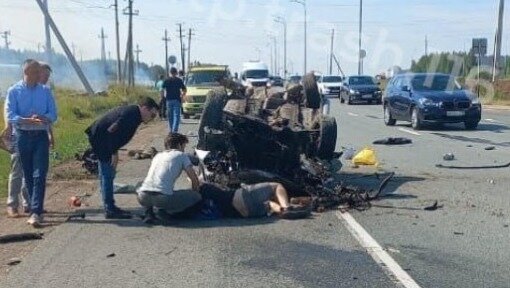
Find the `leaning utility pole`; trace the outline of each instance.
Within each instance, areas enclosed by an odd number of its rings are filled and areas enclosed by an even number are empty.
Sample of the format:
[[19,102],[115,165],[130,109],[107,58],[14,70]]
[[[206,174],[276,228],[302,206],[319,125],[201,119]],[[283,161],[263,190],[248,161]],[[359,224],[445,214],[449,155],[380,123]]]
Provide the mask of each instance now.
[[166,73],[165,77],[167,77],[169,74],[169,70],[168,47],[168,43],[170,40],[170,38],[168,36],[167,29],[165,29],[165,35],[162,39],[165,43],[165,65]]
[[334,37],[335,31],[336,30],[332,29],[331,40],[330,54],[329,61],[329,74],[332,75],[333,57],[334,41]]
[[[51,41],[50,26],[49,21],[46,16],[44,19],[45,27],[46,47],[45,46],[46,54],[46,62],[51,65],[52,61],[52,46]],[[48,0],[43,0],[43,4],[46,10],[49,11],[48,8]]]
[[187,49],[188,55],[188,56],[187,68],[189,71],[191,63],[191,57],[190,59],[191,53],[191,41],[192,35],[195,35],[192,33],[192,29],[190,27],[188,35],[188,51]]
[[61,45],[65,53],[79,77],[87,92],[92,95],[94,92],[83,72],[77,62],[74,56],[71,52],[52,18],[51,17],[48,11],[41,0],[36,0],[37,3],[42,11],[44,15],[45,19],[47,19],[50,26]]
[[283,67],[284,79],[288,78],[287,77],[287,23],[285,18],[279,16],[274,19],[275,22],[280,23],[283,25],[284,31],[284,40],[283,38],[284,44],[283,42],[284,50],[284,69]]
[[113,5],[115,9],[115,16],[116,36],[116,44],[117,64],[117,84],[120,84],[121,82],[122,77],[121,72],[121,68],[120,49],[120,45],[119,26],[118,7],[118,0],[115,0],[114,5]]
[[138,10],[134,11],[133,10],[133,0],[128,0],[128,7],[123,11],[124,15],[128,15],[129,17],[128,35],[127,48],[128,75],[128,86],[134,87],[133,86],[135,85],[134,68],[133,42],[133,16],[137,16],[138,14]]
[[2,38],[4,38],[5,42],[5,46],[6,50],[9,50],[9,44],[12,42],[9,42],[9,38],[8,38],[11,34],[11,32],[9,31],[5,31],[0,33]]
[[426,34],[425,36],[425,55],[427,58],[428,54],[428,38]]
[[498,22],[495,40],[494,52],[493,61],[493,71],[492,75],[493,75],[492,81],[494,82],[496,79],[496,75],[497,73],[501,68],[499,64],[501,57],[502,35],[503,26],[504,10],[504,0],[500,0],[499,7],[498,18]]
[[177,25],[179,26],[179,36],[180,42],[181,58],[182,72],[185,73],[185,54],[184,50],[183,37],[184,37],[182,33],[182,23],[178,23]]
[[137,43],[136,46],[136,50],[133,51],[136,53],[136,68],[139,69],[139,55],[142,51],[143,53],[143,51],[139,49],[139,45]]
[[358,63],[358,75],[361,75],[363,69],[362,68],[362,47],[362,5],[362,0],[360,0],[359,21],[359,40]]

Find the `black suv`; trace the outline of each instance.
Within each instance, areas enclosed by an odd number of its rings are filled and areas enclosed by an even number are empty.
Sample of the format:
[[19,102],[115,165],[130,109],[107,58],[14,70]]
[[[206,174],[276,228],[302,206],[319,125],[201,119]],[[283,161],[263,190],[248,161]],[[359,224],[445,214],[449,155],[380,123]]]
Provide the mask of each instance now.
[[410,121],[414,130],[418,130],[428,123],[464,123],[466,129],[476,129],[481,117],[481,112],[482,108],[478,98],[471,92],[462,88],[451,75],[438,73],[408,73],[395,76],[388,82],[383,99],[384,106],[384,121],[386,125],[395,125],[397,120]]
[[362,101],[370,104],[375,101],[377,104],[381,104],[382,98],[382,92],[378,85],[371,76],[349,76],[344,79],[340,92],[339,96],[341,103],[347,102],[349,105],[356,101]]

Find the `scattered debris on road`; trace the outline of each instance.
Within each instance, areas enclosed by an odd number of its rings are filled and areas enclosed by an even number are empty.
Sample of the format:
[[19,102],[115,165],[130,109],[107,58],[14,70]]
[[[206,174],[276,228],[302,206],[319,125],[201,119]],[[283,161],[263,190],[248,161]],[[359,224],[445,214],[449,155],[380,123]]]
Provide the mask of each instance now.
[[443,205],[438,205],[438,201],[436,200],[433,205],[425,207],[424,210],[429,211],[434,211],[438,209],[443,208]]
[[488,151],[494,150],[497,148],[494,146],[490,146],[483,148]]
[[376,140],[372,142],[373,144],[380,145],[398,145],[411,144],[412,142],[412,140],[404,137],[386,137],[388,138],[380,139]]
[[443,155],[443,160],[448,161],[456,160],[455,159],[455,155],[452,153],[447,153]]
[[501,168],[505,168],[510,167],[510,162],[508,163],[499,165],[495,165],[477,166],[448,166],[440,164],[439,164],[434,165],[438,168],[457,169],[488,169]]
[[78,161],[82,162],[82,167],[86,169],[88,173],[92,174],[93,175],[97,175],[98,173],[98,165],[99,161],[97,157],[93,151],[92,152],[92,148],[88,148],[88,149],[84,151],[81,155],[77,153],[75,155],[75,159]]
[[155,147],[150,147],[150,148],[142,150],[129,150],[128,152],[128,156],[138,160],[148,159],[152,159],[158,152]]
[[43,237],[44,233],[23,233],[19,234],[14,234],[0,235],[0,244],[12,243],[13,242],[19,242],[33,240],[38,240],[43,239]]
[[69,206],[74,207],[81,207],[82,203],[80,197],[76,196],[71,196],[70,198],[69,196],[68,202]]
[[353,148],[348,148],[343,151],[344,159],[347,160],[352,160],[352,159],[354,156],[356,152],[357,151]]
[[109,254],[105,257],[110,258],[114,257],[117,255],[114,253],[110,253],[112,254]]
[[22,262],[20,258],[13,258],[9,260],[6,264],[9,266],[14,266],[20,264]]
[[81,219],[85,219],[86,215],[86,214],[82,212],[80,213],[76,213],[69,216],[68,215],[67,221],[74,219],[80,218]]
[[352,159],[352,163],[355,165],[369,165],[367,166],[377,165],[377,160],[375,150],[373,150],[373,149],[368,147],[363,149],[355,155]]
[[143,182],[142,181],[138,181],[135,185],[120,183],[114,183],[114,194],[129,194],[136,193],[136,190],[141,186]]
[[454,232],[454,235],[464,235],[464,233],[462,232]]

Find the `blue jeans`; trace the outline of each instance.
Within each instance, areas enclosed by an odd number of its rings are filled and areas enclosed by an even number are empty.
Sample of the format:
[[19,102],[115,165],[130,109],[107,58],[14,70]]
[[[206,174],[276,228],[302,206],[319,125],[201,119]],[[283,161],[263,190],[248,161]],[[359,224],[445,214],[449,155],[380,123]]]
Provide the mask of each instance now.
[[169,126],[169,130],[171,133],[175,133],[179,131],[178,130],[180,122],[181,106],[181,102],[178,100],[167,100],[166,104],[167,106],[167,113]]
[[102,199],[105,211],[106,212],[112,212],[115,206],[114,195],[114,186],[115,170],[111,164],[111,160],[109,161],[100,160],[98,165],[99,171],[99,176]]
[[18,130],[18,149],[23,169],[30,206],[31,213],[39,215],[43,214],[46,183],[46,178],[49,165],[49,142],[48,135],[46,130],[32,131],[24,131]]

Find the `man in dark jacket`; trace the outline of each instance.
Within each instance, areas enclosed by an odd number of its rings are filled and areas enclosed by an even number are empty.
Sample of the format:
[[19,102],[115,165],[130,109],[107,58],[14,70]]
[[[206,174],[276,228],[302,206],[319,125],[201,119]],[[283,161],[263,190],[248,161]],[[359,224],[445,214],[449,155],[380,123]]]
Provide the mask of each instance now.
[[97,120],[89,127],[85,131],[88,136],[92,148],[99,160],[99,174],[100,186],[106,219],[126,219],[131,218],[130,214],[116,206],[113,195],[113,187],[118,159],[118,150],[130,141],[141,123],[146,123],[154,119],[158,115],[159,105],[151,98],[145,97],[139,100],[138,105],[131,105],[123,106],[113,109]]
[[166,100],[168,121],[169,125],[169,133],[177,133],[179,128],[180,120],[180,115],[182,107],[182,100],[186,95],[186,87],[182,79],[177,76],[177,69],[173,66],[170,71],[170,77],[166,79],[163,83],[161,93],[161,97],[164,97]]

